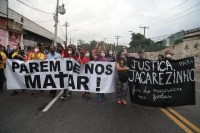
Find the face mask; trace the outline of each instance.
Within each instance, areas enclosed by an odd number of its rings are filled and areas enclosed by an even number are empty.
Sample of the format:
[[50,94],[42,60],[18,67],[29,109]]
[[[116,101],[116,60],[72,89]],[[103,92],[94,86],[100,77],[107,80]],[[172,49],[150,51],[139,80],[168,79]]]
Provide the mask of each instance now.
[[51,54],[54,54],[55,51],[54,50],[50,50]]
[[124,54],[127,54],[127,51],[125,49]]
[[143,59],[143,55],[139,55],[139,58],[142,59]]
[[121,55],[121,58],[125,58],[125,55]]
[[111,51],[109,51],[109,54],[112,55],[114,53]]
[[34,51],[35,52],[37,53],[39,50],[38,48],[35,48]]
[[13,50],[16,50],[17,48],[17,46],[13,46]]
[[68,54],[72,54],[72,51],[68,51]]
[[166,58],[171,58],[171,56],[172,55],[168,54],[167,53]]
[[85,56],[88,57],[91,55],[88,53],[86,53]]
[[101,56],[104,57],[105,57],[105,53],[101,53]]

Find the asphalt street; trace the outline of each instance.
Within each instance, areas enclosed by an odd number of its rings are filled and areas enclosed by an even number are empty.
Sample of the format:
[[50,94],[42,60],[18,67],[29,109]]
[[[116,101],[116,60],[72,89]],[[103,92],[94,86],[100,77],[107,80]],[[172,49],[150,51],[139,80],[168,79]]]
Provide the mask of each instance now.
[[[73,92],[72,96],[63,101],[59,98],[55,101],[49,109],[45,112],[41,111],[53,100],[49,96],[49,91],[42,93],[38,92],[38,97],[30,97],[31,91],[20,92],[20,94],[16,96],[11,96],[12,91],[7,91],[4,87],[4,91],[0,95],[0,133],[171,133],[194,132],[200,132],[200,82],[196,82],[196,106],[187,106],[168,108],[163,109],[155,107],[146,107],[130,103],[129,96],[128,94],[127,97],[128,105],[120,105],[116,104],[116,98],[114,93],[105,95],[105,100],[101,103],[96,103],[96,94],[92,94],[92,99],[83,99],[80,92]],[[200,80],[199,75],[196,75],[196,80]]]

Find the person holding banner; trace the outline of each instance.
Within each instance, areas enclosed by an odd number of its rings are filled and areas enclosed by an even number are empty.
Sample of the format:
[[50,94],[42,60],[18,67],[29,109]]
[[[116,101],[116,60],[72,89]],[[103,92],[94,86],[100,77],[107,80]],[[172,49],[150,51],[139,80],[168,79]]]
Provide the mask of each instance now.
[[[51,44],[50,48],[49,52],[50,51],[47,56],[47,59],[57,59],[61,58],[61,55],[60,54],[55,52],[56,50],[55,46],[53,44],[52,46]],[[53,99],[56,95],[56,92],[58,91],[54,90],[50,90],[50,94]]]
[[7,58],[6,55],[2,50],[2,46],[0,43],[0,92],[3,91],[4,77],[5,77],[4,72],[4,65]]
[[140,59],[144,59],[145,57],[145,52],[146,51],[142,50],[138,52],[138,58]]
[[58,46],[57,51],[63,58],[64,56],[64,50],[63,46],[59,45],[61,46]]
[[[34,48],[34,52],[31,52],[28,58],[28,60],[40,60],[44,59],[44,54],[43,54],[38,46],[35,46]],[[34,90],[31,95],[33,98],[33,96],[37,96],[37,92]],[[42,90],[41,91],[42,93]]]
[[[80,59],[76,56],[75,55],[75,51],[72,47],[68,46],[68,47],[64,53],[64,57],[62,58],[74,58],[72,59],[76,60],[80,62]],[[67,89],[64,89],[61,99],[65,100],[66,98]],[[69,90],[68,96],[70,97],[72,94],[71,90],[70,92]]]
[[[98,57],[97,61],[106,62],[108,62],[108,60],[105,55],[106,55],[106,54],[105,50],[101,50],[100,52],[100,56]],[[97,102],[102,102],[103,98],[104,98],[104,93],[97,93]]]
[[108,53],[107,59],[108,57],[109,62],[115,62],[115,57],[114,53],[112,49],[110,49]]
[[117,73],[116,89],[117,103],[120,104],[127,104],[125,100],[126,95],[128,90],[128,72],[129,68],[127,66],[127,59],[125,53],[122,51],[120,51],[117,55],[116,67]]
[[171,60],[172,56],[174,55],[170,50],[166,50],[165,53],[165,59],[170,60]]
[[[11,54],[11,59],[22,60],[20,61],[24,61],[27,59],[23,56],[25,55],[21,55],[23,54],[20,50],[19,46],[18,45],[14,45],[13,50],[14,50]],[[16,90],[15,89],[11,95],[12,96],[18,95],[18,91]],[[23,91],[25,91],[24,89]]]
[[[86,50],[85,55],[82,59],[81,62],[81,64],[87,64],[85,63],[89,62],[93,60],[92,58],[92,55],[90,51]],[[90,93],[88,92],[84,92],[82,95],[83,98],[90,98]]]

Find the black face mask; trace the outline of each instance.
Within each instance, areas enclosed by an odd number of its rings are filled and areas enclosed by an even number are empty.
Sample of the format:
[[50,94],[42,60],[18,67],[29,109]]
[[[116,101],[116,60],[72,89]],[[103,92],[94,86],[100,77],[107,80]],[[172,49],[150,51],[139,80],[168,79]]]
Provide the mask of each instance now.
[[54,54],[56,52],[54,50],[50,50],[51,54]]
[[62,50],[58,50],[59,53],[62,53]]

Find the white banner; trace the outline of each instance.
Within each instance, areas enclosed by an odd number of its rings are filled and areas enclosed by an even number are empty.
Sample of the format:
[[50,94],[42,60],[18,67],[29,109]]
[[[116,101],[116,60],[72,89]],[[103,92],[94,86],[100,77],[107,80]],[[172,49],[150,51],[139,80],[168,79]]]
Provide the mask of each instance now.
[[115,62],[94,62],[92,61],[86,64],[82,65],[73,59],[68,58],[64,59],[50,60],[33,60],[26,62],[21,61],[17,60],[12,60],[8,59],[6,63],[7,87],[8,90],[17,89],[43,90],[57,90],[68,89],[72,91],[86,91],[96,93],[110,93],[115,91]]

